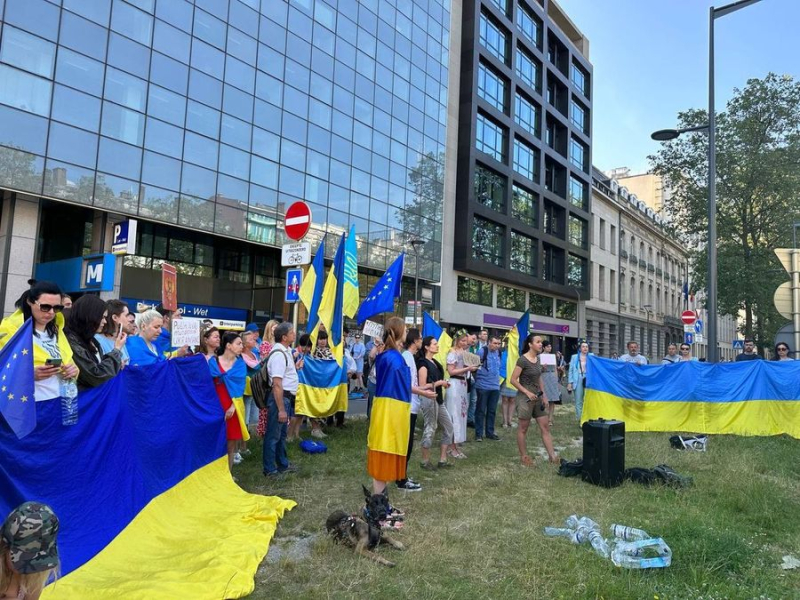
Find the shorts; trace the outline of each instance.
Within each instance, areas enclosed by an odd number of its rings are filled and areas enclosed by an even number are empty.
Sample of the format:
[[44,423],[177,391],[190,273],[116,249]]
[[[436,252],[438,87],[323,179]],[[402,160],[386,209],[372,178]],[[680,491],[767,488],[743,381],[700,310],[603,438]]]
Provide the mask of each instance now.
[[547,416],[547,412],[543,409],[543,402],[539,399],[529,401],[529,400],[524,394],[518,394],[515,400],[517,418],[520,420],[530,420],[533,418],[538,418]]

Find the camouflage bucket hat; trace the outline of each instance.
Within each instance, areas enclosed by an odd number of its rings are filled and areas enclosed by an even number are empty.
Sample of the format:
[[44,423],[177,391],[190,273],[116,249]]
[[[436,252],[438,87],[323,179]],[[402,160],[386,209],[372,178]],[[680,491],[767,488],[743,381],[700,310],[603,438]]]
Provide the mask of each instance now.
[[21,505],[11,512],[2,527],[2,541],[9,547],[11,563],[17,571],[23,574],[31,574],[49,570],[58,567],[59,559],[56,539],[59,528],[59,523],[58,519],[50,507],[44,504],[35,502],[28,502]]

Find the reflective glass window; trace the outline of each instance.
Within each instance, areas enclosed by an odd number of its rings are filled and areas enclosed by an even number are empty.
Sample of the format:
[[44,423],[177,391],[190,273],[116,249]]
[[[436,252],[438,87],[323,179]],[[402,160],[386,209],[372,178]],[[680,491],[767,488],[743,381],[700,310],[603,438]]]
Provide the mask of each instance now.
[[[571,286],[580,287],[584,287],[586,284],[587,260],[572,254],[569,254],[568,258],[567,279],[567,284]],[[576,320],[574,316],[572,320]]]
[[225,113],[222,117],[221,136],[221,141],[249,152],[251,145],[251,136],[252,126],[246,122],[235,118]]
[[251,158],[251,174],[250,181],[258,185],[277,189],[278,185],[278,164],[253,155]]
[[505,112],[507,108],[508,86],[505,79],[481,62],[478,69],[478,95],[489,103],[495,108],[501,112]]
[[585,208],[587,203],[587,196],[588,196],[586,184],[572,175],[570,175],[568,192],[570,203],[581,208]]
[[104,102],[102,112],[102,124],[101,131],[103,134],[121,141],[141,146],[143,142],[144,122],[144,115],[108,102]]
[[156,3],[156,16],[161,19],[187,32],[191,32],[192,25],[193,7],[190,3],[185,0],[171,0]]
[[259,47],[257,65],[259,69],[279,79],[283,80],[284,76],[285,59],[284,55],[262,44]]
[[474,191],[476,200],[481,204],[501,213],[505,213],[507,182],[506,178],[491,170],[476,164],[474,176]]
[[138,180],[140,177],[140,173],[142,158],[142,150],[134,146],[103,137],[100,138],[100,148],[98,158],[98,170],[109,172],[120,176]]
[[505,152],[507,132],[504,128],[490,119],[479,113],[477,117],[476,142],[476,149],[489,155],[501,162],[505,162]]
[[136,214],[138,209],[139,191],[139,186],[138,182],[120,177],[102,173],[97,173],[96,180],[94,198],[94,206],[106,208],[119,212],[125,213]]
[[224,22],[201,10],[195,10],[194,17],[194,21],[193,36],[202,40],[222,50],[225,50],[226,33],[227,27]]
[[258,33],[258,13],[240,2],[236,0],[231,0],[228,17],[230,24],[248,34],[249,36],[256,37]]
[[195,38],[192,44],[191,66],[217,78],[222,80],[224,68],[224,54],[217,49]]
[[580,104],[574,100],[571,100],[570,117],[574,125],[582,132],[587,133],[588,125],[587,110]]
[[515,171],[532,181],[538,181],[539,161],[539,152],[520,139],[515,139],[513,153],[513,167]]
[[180,198],[179,218],[178,219],[179,224],[193,229],[213,231],[214,223],[214,219],[215,205],[212,201],[182,194]]
[[40,76],[52,79],[55,54],[55,45],[40,38],[6,25],[3,29],[2,43],[0,47],[0,61],[15,66]]
[[303,196],[305,188],[305,178],[303,173],[281,165],[280,169],[279,190],[281,192],[298,198]]
[[534,194],[518,185],[514,183],[512,193],[512,217],[521,221],[533,227],[537,227],[537,217],[538,205],[537,198]]
[[499,266],[504,266],[505,260],[505,255],[503,245],[503,239],[505,235],[505,228],[501,225],[487,219],[475,215],[472,237],[472,253],[474,258]]
[[111,9],[111,0],[63,0],[63,7],[105,27],[108,27]]
[[151,45],[153,20],[152,16],[120,0],[114,0],[111,22],[111,29],[124,35],[146,46]]
[[104,97],[117,103],[140,112],[144,112],[147,98],[147,82],[138,78],[113,68],[109,67],[106,73],[105,92]]
[[65,86],[56,85],[54,90],[52,112],[52,118],[62,122],[95,132],[99,130],[100,108],[101,100]]
[[0,102],[39,115],[48,116],[50,111],[50,99],[52,83],[46,80],[5,65],[0,65],[0,80],[2,84],[0,88]]
[[244,120],[251,120],[253,116],[253,96],[247,94],[229,85],[225,85],[223,99],[223,111]]
[[90,170],[72,165],[47,159],[43,194],[85,204],[91,204],[94,190],[94,167]]
[[190,100],[187,106],[186,128],[215,139],[219,139],[220,115],[219,111],[194,101]]
[[139,214],[144,217],[148,217],[159,221],[173,223],[177,222],[178,212],[178,194],[175,192],[151,186],[142,186],[142,193],[140,197]]
[[222,19],[227,18],[228,10],[229,0],[196,0],[196,5],[206,11]]
[[154,52],[152,57],[151,74],[150,80],[154,83],[170,89],[181,94],[186,94],[189,72],[189,68],[185,65],[177,61],[156,52]]
[[536,276],[536,255],[537,245],[536,240],[528,236],[512,230],[511,235],[511,261],[510,268],[529,275]]
[[217,180],[216,172],[214,171],[193,165],[184,163],[182,177],[181,192],[203,198],[213,198],[216,192]]
[[280,140],[280,136],[254,126],[252,138],[252,152],[275,161],[279,161]]
[[160,20],[156,20],[154,28],[153,49],[182,62],[188,64],[190,57],[191,36]]
[[256,72],[255,68],[235,58],[228,56],[226,60],[225,81],[226,82],[253,95],[255,82]]
[[184,146],[184,160],[211,169],[217,169],[218,149],[218,142],[187,131],[185,135]]
[[108,54],[108,63],[113,66],[117,67],[145,79],[148,77],[150,62],[150,49],[116,33],[112,33],[109,41]]
[[76,88],[88,93],[98,96],[102,94],[104,74],[104,64],[64,48],[60,48],[58,52],[56,71],[56,81]]
[[97,160],[97,150],[98,136],[76,128],[58,123],[51,123],[48,145],[48,157],[90,168],[94,168]]
[[128,2],[151,14],[154,14],[155,0],[125,0]]
[[184,130],[180,128],[168,124],[152,118],[148,116],[147,121],[145,144],[146,148],[180,159],[182,156]]
[[533,89],[539,92],[540,88],[540,70],[538,61],[534,58],[526,51],[518,47],[516,54],[517,61],[516,66],[516,71],[521,80]]
[[246,179],[249,177],[250,162],[250,154],[241,150],[222,144],[220,146],[219,168],[220,172],[226,173],[237,178]]
[[265,100],[277,106],[282,106],[283,82],[260,71],[258,71],[256,81],[256,96]]
[[589,96],[588,76],[583,68],[574,63],[573,62],[571,70],[571,79],[573,83],[585,97]]
[[0,155],[8,167],[0,171],[0,186],[23,191],[27,191],[37,194],[41,194],[44,164],[44,159],[29,153],[9,148],[0,148]]
[[222,82],[194,69],[191,68],[189,82],[189,96],[194,99],[204,103],[217,109],[221,109],[222,103],[222,96],[223,86]]
[[148,114],[178,126],[183,127],[185,122],[186,104],[186,98],[180,95],[160,87],[150,84],[147,109]]
[[63,11],[61,22],[59,44],[71,48],[98,60],[104,60],[106,56],[108,30],[83,18]]
[[538,106],[532,101],[518,92],[515,97],[515,121],[528,132],[538,137],[540,136],[540,112]]
[[228,31],[226,53],[233,56],[242,61],[250,65],[255,65],[257,56],[257,43],[255,39],[233,28],[229,28]]
[[523,3],[519,3],[517,10],[517,24],[524,35],[536,46],[540,46],[541,36],[541,23],[539,19],[530,8]]
[[144,153],[142,175],[142,182],[174,190],[180,189],[181,161],[151,152],[145,151]]
[[6,5],[4,18],[6,22],[56,42],[59,22],[59,8],[43,0],[6,0]]
[[502,26],[497,23],[485,13],[481,11],[480,20],[480,30],[479,32],[481,44],[502,62],[507,64],[508,58],[508,35]]
[[587,170],[587,149],[584,144],[583,144],[574,138],[570,138],[570,147],[569,152],[570,162],[578,168],[585,171]]
[[[46,119],[8,107],[0,106],[0,145],[9,146],[37,154],[44,155],[47,140],[48,124]],[[6,161],[10,156],[6,149],[0,149],[0,160],[5,168],[15,168],[13,161]]]
[[255,125],[276,133],[280,133],[282,129],[282,112],[279,108],[256,99],[255,105],[253,121]]
[[588,228],[588,222],[574,215],[569,215],[568,226],[568,238],[569,242],[582,248],[586,247]]

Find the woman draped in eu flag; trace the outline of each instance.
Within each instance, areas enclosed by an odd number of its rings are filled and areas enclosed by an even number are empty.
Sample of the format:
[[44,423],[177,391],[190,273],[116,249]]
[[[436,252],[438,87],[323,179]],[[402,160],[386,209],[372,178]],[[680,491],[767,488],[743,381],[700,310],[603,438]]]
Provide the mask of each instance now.
[[376,379],[376,391],[371,414],[368,439],[367,470],[373,480],[373,493],[382,493],[385,489],[388,481],[402,480],[406,474],[410,416],[411,384],[410,372],[401,354],[402,343],[406,335],[405,325],[400,317],[391,317],[386,323],[384,330],[384,350],[377,355],[375,363]]

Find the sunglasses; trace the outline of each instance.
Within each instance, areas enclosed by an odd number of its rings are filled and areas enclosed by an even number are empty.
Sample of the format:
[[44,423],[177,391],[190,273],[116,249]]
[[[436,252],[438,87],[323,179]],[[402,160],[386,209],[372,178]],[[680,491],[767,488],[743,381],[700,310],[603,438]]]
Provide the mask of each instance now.
[[780,351],[784,351],[788,352],[788,347],[780,347],[776,350]]
[[53,311],[56,313],[59,313],[63,311],[65,307],[61,305],[42,304],[35,300],[34,304],[38,306],[41,311],[47,313]]
[[683,351],[688,351],[691,349],[688,347],[681,347],[680,350]]

